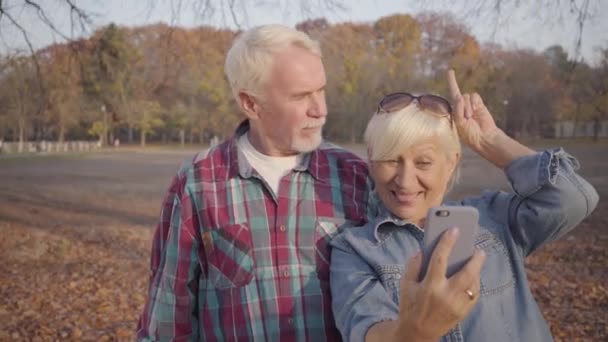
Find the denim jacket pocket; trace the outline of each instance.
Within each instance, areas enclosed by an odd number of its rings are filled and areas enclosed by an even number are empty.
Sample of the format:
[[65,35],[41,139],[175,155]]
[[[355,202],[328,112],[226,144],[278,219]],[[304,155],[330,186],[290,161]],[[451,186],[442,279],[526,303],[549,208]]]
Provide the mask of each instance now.
[[375,267],[377,273],[380,281],[384,287],[390,294],[395,303],[399,303],[399,296],[400,284],[401,280],[405,273],[406,269],[405,265],[397,264],[383,264]]
[[482,296],[491,295],[501,293],[506,289],[514,287],[515,281],[513,268],[511,264],[508,252],[504,244],[493,234],[487,231],[479,234],[476,240],[476,247],[484,250],[486,257],[481,273],[481,288],[480,292]]
[[207,260],[207,273],[206,280],[202,282],[202,288],[209,290],[218,289],[227,289],[241,287],[250,283],[253,278],[254,270],[254,262],[251,229],[245,224],[234,224],[214,229],[203,234],[203,243]]
[[330,257],[331,253],[330,248],[330,242],[338,233],[340,227],[347,221],[344,219],[318,219],[315,225],[314,240],[313,244],[315,257],[316,271],[319,280],[325,281],[329,281]]

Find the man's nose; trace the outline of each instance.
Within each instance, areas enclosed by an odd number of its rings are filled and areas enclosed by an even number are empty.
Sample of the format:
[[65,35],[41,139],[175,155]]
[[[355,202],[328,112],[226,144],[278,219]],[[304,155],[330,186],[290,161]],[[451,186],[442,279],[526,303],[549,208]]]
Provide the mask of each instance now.
[[320,118],[327,116],[327,108],[326,103],[325,96],[324,92],[315,92],[311,97],[311,108],[309,111],[309,115]]

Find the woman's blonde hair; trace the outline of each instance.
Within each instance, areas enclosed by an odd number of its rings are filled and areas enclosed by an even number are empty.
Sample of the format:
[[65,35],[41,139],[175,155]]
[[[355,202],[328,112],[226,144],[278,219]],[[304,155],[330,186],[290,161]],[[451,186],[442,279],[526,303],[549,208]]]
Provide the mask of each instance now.
[[273,55],[277,52],[290,46],[294,45],[309,51],[321,57],[321,51],[319,43],[312,40],[306,33],[281,25],[263,25],[246,31],[236,38],[226,57],[225,70],[233,95],[237,98],[240,91],[247,91],[261,96],[261,87],[265,81],[271,67]]
[[[437,139],[440,146],[447,156],[461,155],[461,147],[457,131],[455,126],[448,117],[438,115],[422,108],[416,104],[411,104],[400,110],[389,113],[374,114],[367,125],[364,137],[367,148],[369,161],[378,161],[395,159],[402,152],[412,146],[427,139]],[[448,189],[456,182],[459,176],[459,166],[455,167]]]

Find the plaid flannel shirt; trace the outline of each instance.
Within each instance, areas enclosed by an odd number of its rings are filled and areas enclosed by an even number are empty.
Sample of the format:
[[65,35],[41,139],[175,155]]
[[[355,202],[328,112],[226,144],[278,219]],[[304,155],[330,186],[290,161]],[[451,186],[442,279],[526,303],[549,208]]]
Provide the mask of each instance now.
[[329,242],[342,226],[366,222],[376,211],[376,201],[371,194],[371,184],[366,163],[352,153],[326,143],[304,157],[300,165],[281,179],[278,194],[274,194],[237,148],[237,138],[248,130],[248,124],[244,121],[233,138],[198,156],[182,167],[173,180],[163,204],[160,220],[154,235],[151,259],[151,272],[148,298],[138,324],[137,338],[141,341],[331,341],[341,340],[332,316],[329,282]]

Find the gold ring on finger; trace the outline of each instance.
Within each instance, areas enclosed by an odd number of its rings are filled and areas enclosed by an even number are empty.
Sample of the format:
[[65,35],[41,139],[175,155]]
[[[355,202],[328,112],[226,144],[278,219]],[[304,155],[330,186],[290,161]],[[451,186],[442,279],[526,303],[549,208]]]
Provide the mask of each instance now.
[[472,300],[475,298],[475,294],[471,289],[467,289],[465,292],[471,301]]

